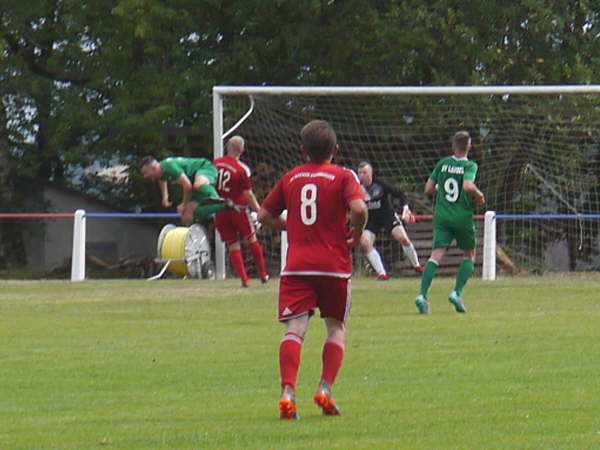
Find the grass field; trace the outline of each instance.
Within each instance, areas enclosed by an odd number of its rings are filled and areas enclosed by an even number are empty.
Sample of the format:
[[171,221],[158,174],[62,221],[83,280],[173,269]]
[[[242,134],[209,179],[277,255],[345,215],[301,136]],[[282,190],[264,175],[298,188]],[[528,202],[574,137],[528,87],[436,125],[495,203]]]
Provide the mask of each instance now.
[[345,363],[334,389],[343,417],[323,417],[311,401],[320,373],[320,355],[324,329],[321,319],[313,319],[304,345],[297,391],[300,422],[283,422],[278,419],[277,399],[279,394],[277,352],[282,329],[275,318],[277,282],[241,290],[236,281],[88,281],[81,283],[50,281],[0,281],[0,448],[92,448],[103,446],[122,449],[183,448],[261,449],[282,448],[360,449],[600,448],[600,277],[518,278],[487,282],[472,280],[464,291],[468,314],[457,315],[446,301],[453,279],[435,279],[431,292],[432,316],[419,316],[413,303],[418,279],[394,280],[384,283],[361,279],[353,280],[353,303]]

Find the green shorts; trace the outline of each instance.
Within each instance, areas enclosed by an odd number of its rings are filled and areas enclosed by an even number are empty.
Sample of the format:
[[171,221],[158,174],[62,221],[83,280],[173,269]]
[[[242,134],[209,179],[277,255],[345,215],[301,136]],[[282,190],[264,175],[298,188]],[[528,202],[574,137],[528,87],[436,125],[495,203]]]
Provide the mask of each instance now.
[[[206,197],[219,197],[219,196],[214,186],[216,184],[218,173],[216,168],[211,164],[196,171],[194,175],[194,179],[198,175],[202,175],[209,179],[210,185],[206,186],[201,186],[200,190],[193,189],[191,199],[191,201],[199,203]],[[195,180],[190,180],[193,184]]]
[[456,239],[457,245],[461,250],[471,250],[475,249],[477,241],[475,224],[472,220],[470,223],[468,222],[460,224],[460,226],[434,225],[433,245],[433,249],[443,248],[447,248],[451,246],[453,240]]
[[[210,184],[215,185],[217,181],[218,173],[218,172],[215,166],[211,164],[206,164],[205,166],[199,169],[195,172],[194,177],[198,175],[202,175],[208,178],[210,183]],[[195,180],[190,180],[193,185],[194,181]]]

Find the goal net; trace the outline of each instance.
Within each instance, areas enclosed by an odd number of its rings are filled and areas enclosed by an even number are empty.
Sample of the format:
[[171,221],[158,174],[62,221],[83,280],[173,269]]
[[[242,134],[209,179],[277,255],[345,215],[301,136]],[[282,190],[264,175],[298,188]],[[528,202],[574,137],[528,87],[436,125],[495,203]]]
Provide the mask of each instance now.
[[[452,135],[459,130],[468,130],[474,146],[469,157],[479,164],[477,183],[486,195],[486,209],[497,212],[497,266],[500,273],[539,273],[550,270],[597,270],[600,265],[600,86],[510,87],[346,88],[321,88],[217,87],[213,88],[215,147],[215,157],[220,155],[227,137],[237,133],[246,139],[248,152],[243,157],[252,169],[254,189],[261,201],[283,173],[303,161],[299,148],[299,129],[311,119],[328,120],[337,132],[340,151],[335,163],[356,169],[359,162],[366,160],[373,166],[375,177],[384,178],[407,193],[413,210],[421,219],[406,228],[423,264],[431,251],[433,203],[423,192],[423,187],[437,161],[450,153]],[[399,276],[411,268],[397,243],[383,232],[377,236],[376,245],[389,272]],[[278,273],[280,261],[280,236],[267,230],[261,230],[258,235],[263,244],[271,273]],[[452,274],[460,261],[461,251],[452,250],[440,270]],[[369,268],[360,250],[354,250],[355,270],[368,272]],[[479,239],[478,260],[481,264],[483,222],[478,225]]]

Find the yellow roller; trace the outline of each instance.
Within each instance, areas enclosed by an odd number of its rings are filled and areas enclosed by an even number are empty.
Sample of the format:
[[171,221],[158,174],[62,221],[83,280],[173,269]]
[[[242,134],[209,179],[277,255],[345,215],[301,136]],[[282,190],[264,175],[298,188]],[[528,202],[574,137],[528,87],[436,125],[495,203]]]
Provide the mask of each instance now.
[[157,243],[157,257],[154,261],[166,264],[157,275],[148,280],[158,279],[167,271],[172,274],[186,278],[189,277],[199,279],[214,278],[214,266],[211,260],[211,249],[206,230],[199,224],[194,224],[189,227],[178,227],[172,224],[164,225],[159,235]]
[[160,253],[160,257],[164,259],[181,260],[179,261],[173,261],[167,270],[172,274],[184,277],[188,275],[187,265],[184,259],[185,255],[185,243],[189,228],[187,227],[175,227],[167,232],[164,237],[161,247]]

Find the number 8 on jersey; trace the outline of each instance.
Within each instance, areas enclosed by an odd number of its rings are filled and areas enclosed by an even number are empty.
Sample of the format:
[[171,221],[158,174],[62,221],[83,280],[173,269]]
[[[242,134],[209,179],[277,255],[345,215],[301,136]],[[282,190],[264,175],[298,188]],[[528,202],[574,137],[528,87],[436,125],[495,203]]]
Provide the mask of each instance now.
[[317,185],[310,183],[303,186],[301,190],[301,194],[300,216],[303,223],[308,226],[312,225],[316,222],[317,218]]

